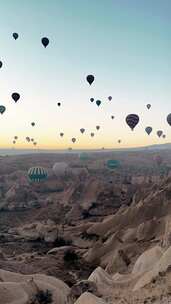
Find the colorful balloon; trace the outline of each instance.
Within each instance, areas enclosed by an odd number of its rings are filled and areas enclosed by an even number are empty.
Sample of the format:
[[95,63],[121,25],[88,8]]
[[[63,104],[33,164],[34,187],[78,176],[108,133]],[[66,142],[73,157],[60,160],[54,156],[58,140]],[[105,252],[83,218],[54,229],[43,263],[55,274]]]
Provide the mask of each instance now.
[[88,75],[86,79],[87,79],[87,82],[91,85],[94,81],[95,77],[92,75]]
[[107,166],[109,169],[113,169],[112,170],[120,167],[120,162],[117,160],[108,160],[107,162]]
[[28,176],[30,180],[30,181],[34,182],[38,182],[46,180],[48,176],[47,170],[42,167],[33,167],[29,169],[28,172]]
[[139,116],[136,114],[129,114],[128,116],[127,114],[126,121],[127,124],[131,129],[133,131],[135,127],[139,122]]

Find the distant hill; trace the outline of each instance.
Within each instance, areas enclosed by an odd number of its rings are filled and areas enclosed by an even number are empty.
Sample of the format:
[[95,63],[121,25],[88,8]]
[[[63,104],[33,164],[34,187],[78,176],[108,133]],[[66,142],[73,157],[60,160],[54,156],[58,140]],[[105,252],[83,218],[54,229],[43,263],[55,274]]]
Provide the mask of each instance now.
[[10,155],[17,155],[30,154],[49,153],[79,153],[83,151],[94,152],[101,152],[120,151],[124,152],[125,151],[140,151],[147,150],[145,151],[152,150],[170,150],[171,148],[171,143],[167,143],[165,144],[159,144],[148,146],[136,147],[130,148],[104,149],[88,149],[90,150],[82,149],[74,149],[71,151],[67,150],[69,149],[64,150],[50,149],[13,149],[15,148],[9,149],[0,149],[0,154],[1,156]]

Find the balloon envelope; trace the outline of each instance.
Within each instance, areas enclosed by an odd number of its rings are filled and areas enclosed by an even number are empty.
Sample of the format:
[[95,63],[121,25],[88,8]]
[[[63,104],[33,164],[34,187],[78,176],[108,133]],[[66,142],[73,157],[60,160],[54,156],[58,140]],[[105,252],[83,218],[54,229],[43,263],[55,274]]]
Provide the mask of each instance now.
[[117,160],[108,160],[107,163],[107,167],[110,169],[115,169],[120,167],[120,162]]
[[85,130],[84,128],[81,128],[80,131],[82,134],[86,131]]
[[16,41],[17,40],[19,36],[18,33],[13,33],[13,37]]
[[88,75],[86,79],[87,79],[87,81],[90,85],[94,82],[94,78],[95,79],[93,75]]
[[97,106],[100,106],[101,105],[101,101],[99,100],[96,101]]
[[163,132],[162,130],[158,130],[157,132],[157,136],[160,138],[162,136]]
[[53,169],[54,174],[57,176],[64,176],[66,173],[68,168],[68,164],[64,162],[56,162],[53,166],[52,171]]
[[47,170],[42,167],[33,167],[29,169],[28,172],[28,176],[30,180],[30,181],[34,182],[38,182],[46,180],[48,175]]
[[75,143],[76,142],[76,138],[72,138],[72,142]]
[[100,128],[100,126],[96,126],[96,129],[99,130]]
[[168,113],[167,120],[168,124],[171,126],[171,112],[169,115]]
[[108,99],[110,102],[112,100],[112,96],[109,96]]
[[93,102],[94,102],[94,98],[90,98],[90,101]]
[[41,40],[42,43],[45,48],[47,47],[49,43],[49,39],[47,37],[43,37]]
[[4,105],[3,107],[1,104],[0,109],[0,113],[3,114],[4,113],[6,109]]
[[145,128],[146,133],[149,135],[150,135],[152,131],[152,127],[149,126]]
[[139,116],[136,114],[129,114],[128,116],[127,114],[126,121],[127,125],[132,129],[130,130],[134,130],[135,126],[138,124],[139,120]]
[[13,94],[12,92],[12,96],[11,94],[13,100],[16,102],[20,99],[20,94],[15,92]]
[[147,104],[146,106],[148,110],[149,109],[151,108],[151,104]]
[[1,60],[0,63],[0,68],[1,68],[3,64]]

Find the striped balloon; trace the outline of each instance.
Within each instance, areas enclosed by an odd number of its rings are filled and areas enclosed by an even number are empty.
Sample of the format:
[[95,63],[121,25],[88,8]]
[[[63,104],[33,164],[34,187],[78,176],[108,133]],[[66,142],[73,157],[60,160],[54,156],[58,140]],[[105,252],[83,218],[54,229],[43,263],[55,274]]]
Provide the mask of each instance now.
[[28,176],[30,180],[30,181],[37,182],[43,181],[46,180],[48,175],[46,169],[45,169],[42,167],[33,167],[31,168],[30,168],[28,172]]
[[132,130],[134,130],[135,126],[138,124],[139,120],[139,116],[136,114],[129,114],[126,118],[126,122],[131,129]]

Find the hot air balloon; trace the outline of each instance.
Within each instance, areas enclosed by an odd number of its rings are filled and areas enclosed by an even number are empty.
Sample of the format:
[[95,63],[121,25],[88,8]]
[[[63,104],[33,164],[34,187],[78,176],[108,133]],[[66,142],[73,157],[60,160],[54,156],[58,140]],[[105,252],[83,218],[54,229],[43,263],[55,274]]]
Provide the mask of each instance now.
[[146,106],[148,110],[149,109],[151,108],[151,104],[147,104]]
[[0,62],[0,67],[1,69],[3,64],[1,60]]
[[65,134],[61,132],[60,135],[60,137],[63,137],[64,135]]
[[157,132],[157,136],[160,138],[162,136],[163,132],[162,130],[158,130]]
[[139,120],[139,116],[136,114],[129,114],[128,116],[127,114],[126,121],[127,125],[131,128],[132,132],[137,124],[138,124]]
[[32,126],[34,127],[35,126],[35,122],[32,122],[31,125]]
[[111,119],[114,119],[114,116],[112,114]]
[[84,128],[81,128],[80,131],[82,134],[86,131],[85,130]]
[[36,146],[37,144],[37,142],[33,142],[33,145]]
[[109,96],[108,99],[110,102],[112,100],[112,96]]
[[13,144],[16,144],[16,142],[17,141],[13,140]]
[[165,139],[166,137],[166,135],[164,133],[162,137]]
[[120,167],[120,162],[117,160],[108,160],[107,162],[107,166],[109,169],[113,169],[112,170]]
[[17,40],[19,36],[18,33],[13,33],[13,37],[16,41]]
[[47,47],[49,43],[49,39],[47,37],[43,37],[41,40],[42,43],[45,48]]
[[3,114],[4,113],[6,109],[5,106],[1,105],[0,108],[0,113]]
[[152,127],[149,126],[145,128],[146,133],[149,135],[150,135],[152,131]]
[[100,130],[100,126],[96,126],[96,129],[99,130]]
[[30,138],[28,137],[26,137],[26,141],[29,142],[30,142]]
[[18,138],[18,136],[14,136],[14,139],[17,140]]
[[76,138],[72,138],[72,142],[75,143],[76,142]]
[[90,85],[94,82],[94,78],[95,79],[93,75],[88,75],[86,79],[87,79],[87,81]]
[[46,180],[48,175],[47,170],[42,167],[33,167],[29,169],[28,172],[28,176],[30,180],[30,181],[34,182],[38,182]]
[[121,143],[121,140],[119,138],[118,143]]
[[81,161],[85,161],[89,160],[89,156],[88,153],[84,152],[83,152],[79,154],[79,158]]
[[100,106],[101,105],[101,101],[99,100],[96,101],[97,106]]
[[31,138],[31,142],[34,142],[34,140],[35,139]]
[[11,94],[13,100],[16,102],[20,99],[20,94],[15,92],[13,94],[12,92],[12,96]]
[[54,174],[59,177],[62,176],[64,176],[67,172],[68,168],[68,164],[64,162],[56,162],[53,166],[52,171],[53,169]]
[[94,138],[94,133],[93,132],[90,134],[92,138],[93,136]]
[[167,120],[168,124],[171,126],[171,112],[169,115],[168,113]]
[[60,101],[59,103],[57,103],[58,106],[62,106],[61,105]]
[[90,101],[93,102],[94,102],[94,98],[90,98]]

